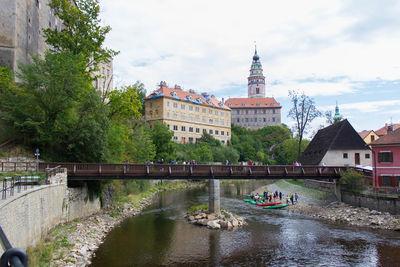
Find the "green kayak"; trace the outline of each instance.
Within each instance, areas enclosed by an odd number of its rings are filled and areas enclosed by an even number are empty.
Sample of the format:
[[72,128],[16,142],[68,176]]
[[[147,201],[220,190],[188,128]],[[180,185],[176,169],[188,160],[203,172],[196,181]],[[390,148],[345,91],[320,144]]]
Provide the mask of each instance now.
[[243,199],[244,202],[248,202],[252,201],[252,199]]
[[288,204],[281,204],[277,205],[269,206],[264,206],[263,209],[278,209],[283,208],[288,206]]

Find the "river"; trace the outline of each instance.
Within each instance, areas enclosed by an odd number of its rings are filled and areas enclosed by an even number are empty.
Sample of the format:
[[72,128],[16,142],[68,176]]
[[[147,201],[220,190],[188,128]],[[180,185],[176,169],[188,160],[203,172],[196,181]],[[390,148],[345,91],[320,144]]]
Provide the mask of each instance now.
[[110,232],[92,260],[92,267],[115,266],[250,266],[267,266],[272,264],[276,266],[400,266],[400,233],[359,228],[317,220],[306,216],[294,214],[284,210],[265,210],[243,202],[240,197],[260,186],[262,182],[256,182],[221,185],[221,206],[245,218],[248,223],[245,227],[233,231],[223,230],[211,230],[187,223],[183,217],[188,207],[197,204],[208,203],[208,193],[206,188],[175,192],[164,192],[159,194],[152,205],[145,209],[141,215],[126,220]]

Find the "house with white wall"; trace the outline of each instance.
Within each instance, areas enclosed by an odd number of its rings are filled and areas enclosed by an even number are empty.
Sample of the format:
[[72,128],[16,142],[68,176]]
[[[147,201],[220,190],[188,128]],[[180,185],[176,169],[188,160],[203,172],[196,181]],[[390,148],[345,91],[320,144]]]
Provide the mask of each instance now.
[[302,154],[299,161],[303,165],[316,165],[337,166],[351,166],[368,167],[372,166],[372,160],[371,151],[369,147],[355,130],[349,122],[346,119],[322,129],[318,131],[306,149]]

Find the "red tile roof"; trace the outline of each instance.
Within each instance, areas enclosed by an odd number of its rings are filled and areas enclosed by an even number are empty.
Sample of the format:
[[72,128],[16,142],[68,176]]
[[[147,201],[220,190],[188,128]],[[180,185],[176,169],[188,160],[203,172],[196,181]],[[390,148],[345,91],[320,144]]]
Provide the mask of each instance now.
[[394,131],[390,131],[385,135],[381,137],[375,141],[371,143],[371,146],[380,145],[389,145],[396,144],[400,145],[400,128],[398,128],[398,129]]
[[270,97],[265,97],[267,98],[229,98],[229,99],[225,101],[225,104],[229,106],[231,108],[250,108],[271,107],[281,107],[280,105],[274,98]]
[[[387,129],[389,125],[385,125],[385,126],[374,132],[379,136],[386,135],[387,133]],[[400,124],[393,124],[393,130],[396,130],[400,128]]]
[[373,131],[371,130],[365,130],[363,131],[358,133],[362,139],[363,139],[368,136],[369,133]]
[[202,95],[190,93],[191,92],[184,91],[180,89],[176,89],[164,87],[162,87],[145,98],[149,99],[162,96],[177,99],[183,100],[190,101],[196,104],[201,104],[230,110],[230,108],[214,97],[209,97],[208,100],[204,97]]

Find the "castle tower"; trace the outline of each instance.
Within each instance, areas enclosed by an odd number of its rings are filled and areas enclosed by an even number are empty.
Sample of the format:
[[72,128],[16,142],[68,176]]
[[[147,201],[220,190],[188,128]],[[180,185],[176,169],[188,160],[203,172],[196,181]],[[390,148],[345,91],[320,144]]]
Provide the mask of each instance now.
[[263,71],[259,56],[258,56],[256,48],[255,49],[255,54],[254,54],[252,63],[250,71],[250,75],[248,78],[248,97],[251,98],[264,98],[265,96],[265,78],[263,75]]

